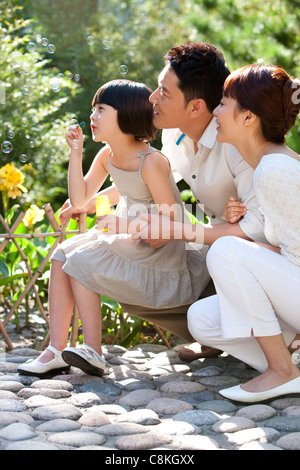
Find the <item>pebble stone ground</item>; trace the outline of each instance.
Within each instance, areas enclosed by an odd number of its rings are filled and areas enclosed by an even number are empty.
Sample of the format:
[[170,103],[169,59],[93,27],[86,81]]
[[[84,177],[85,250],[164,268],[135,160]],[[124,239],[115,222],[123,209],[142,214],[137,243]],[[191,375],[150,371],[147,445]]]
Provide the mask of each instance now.
[[70,373],[56,376],[50,379],[40,379],[22,376],[17,373],[18,364],[39,354],[33,348],[19,347],[10,352],[0,351],[0,450],[98,450],[117,451],[164,450],[172,451],[225,450],[300,450],[300,396],[284,397],[265,403],[250,405],[233,403],[222,398],[218,393],[220,389],[238,384],[258,374],[242,363],[225,354],[218,358],[195,361],[189,364],[182,362],[178,356],[178,345],[171,349],[156,344],[142,344],[130,350],[117,346],[104,346],[104,354],[109,366],[108,374],[101,378],[87,375],[75,368],[71,368]]

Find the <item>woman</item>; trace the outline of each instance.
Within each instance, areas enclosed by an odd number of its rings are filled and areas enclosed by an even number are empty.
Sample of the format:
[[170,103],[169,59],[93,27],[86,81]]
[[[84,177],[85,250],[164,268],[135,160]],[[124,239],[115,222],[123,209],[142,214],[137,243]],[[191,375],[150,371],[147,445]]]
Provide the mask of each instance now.
[[[300,247],[300,157],[285,145],[285,135],[294,125],[300,106],[295,91],[300,82],[294,80],[283,70],[275,66],[250,65],[238,70],[230,75],[225,82],[223,99],[214,112],[218,123],[218,140],[235,145],[243,157],[255,170],[254,185],[260,208],[265,217],[265,234],[270,246],[233,237],[222,237],[215,242],[208,253],[207,265],[215,284],[217,295],[194,303],[187,314],[190,332],[198,342],[227,352],[262,372],[259,376],[242,385],[219,391],[224,397],[243,402],[255,402],[290,393],[300,393],[300,371],[292,359],[288,347],[294,345],[295,350],[300,344]],[[244,214],[233,200],[226,209],[227,217],[233,221]]]

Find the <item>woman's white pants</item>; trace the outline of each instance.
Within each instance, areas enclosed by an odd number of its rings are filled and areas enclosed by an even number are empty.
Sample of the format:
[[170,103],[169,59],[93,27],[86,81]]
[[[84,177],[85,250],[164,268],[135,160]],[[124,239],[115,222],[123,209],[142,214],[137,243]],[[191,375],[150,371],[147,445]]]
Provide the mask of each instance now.
[[217,295],[198,301],[191,306],[188,312],[188,327],[193,337],[201,344],[220,349],[250,365],[260,371],[267,370],[267,361],[255,338],[282,334],[287,345],[291,344],[296,334],[300,333],[300,268],[286,259],[285,257],[266,248],[239,238],[230,236],[218,239],[209,250],[207,257],[207,265],[211,276],[215,284]]

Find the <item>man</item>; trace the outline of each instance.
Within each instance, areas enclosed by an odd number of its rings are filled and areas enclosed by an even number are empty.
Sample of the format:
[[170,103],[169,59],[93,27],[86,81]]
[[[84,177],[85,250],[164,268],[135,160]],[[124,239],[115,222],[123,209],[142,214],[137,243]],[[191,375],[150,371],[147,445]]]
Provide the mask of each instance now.
[[[210,245],[220,236],[232,235],[257,241],[265,241],[263,233],[263,218],[258,208],[252,183],[253,171],[239,154],[235,148],[228,144],[222,144],[216,141],[217,131],[213,111],[222,98],[223,83],[229,74],[222,53],[213,46],[205,43],[192,43],[171,48],[165,57],[165,66],[159,76],[158,87],[150,97],[154,111],[154,124],[159,129],[164,129],[162,135],[163,146],[162,151],[169,159],[177,180],[184,179],[191,189],[198,203],[204,206],[205,212],[210,219],[211,225],[204,229],[205,244]],[[187,340],[192,341],[187,325],[186,315],[189,305],[155,311],[135,306],[121,305],[129,314],[143,318]],[[245,215],[238,223],[230,224],[225,221],[223,211],[230,197],[240,200],[248,210]],[[180,358],[187,360],[216,355],[218,351],[195,344],[191,348],[185,347],[180,352]],[[117,194],[113,187],[101,192],[108,194],[112,203],[117,202]],[[158,247],[171,240],[146,240],[150,245]],[[61,222],[71,209],[65,204],[61,214]],[[89,211],[95,211],[92,201]],[[204,291],[202,297],[208,294]]]

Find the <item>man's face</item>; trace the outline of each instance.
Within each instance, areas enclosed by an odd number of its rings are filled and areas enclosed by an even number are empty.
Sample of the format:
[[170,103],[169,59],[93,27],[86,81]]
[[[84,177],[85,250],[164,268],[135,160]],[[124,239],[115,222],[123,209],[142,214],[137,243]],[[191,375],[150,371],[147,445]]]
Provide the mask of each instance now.
[[178,79],[175,73],[169,65],[167,65],[160,74],[158,80],[158,87],[152,94],[149,99],[153,105],[154,115],[154,124],[157,129],[180,128],[185,126],[187,115],[187,111],[184,96],[178,85]]

